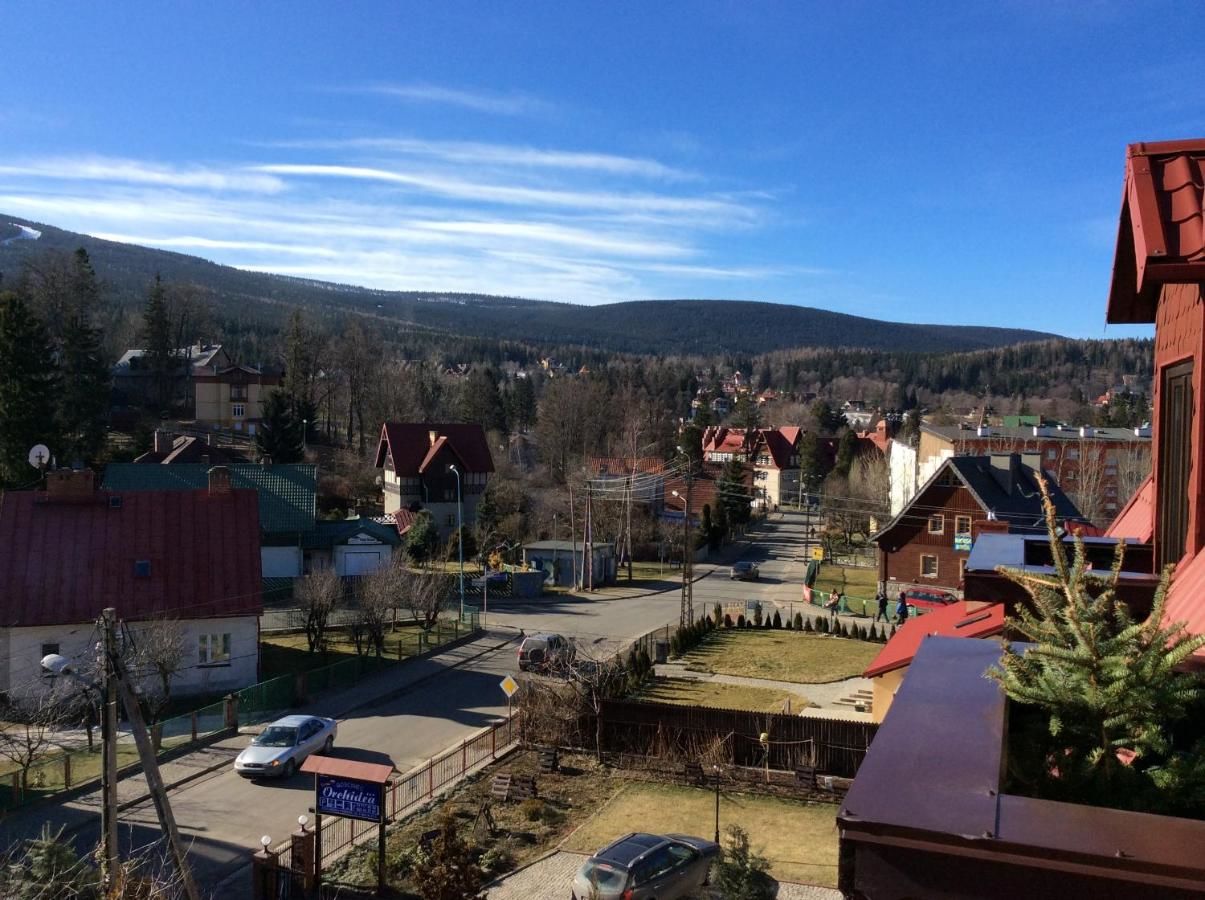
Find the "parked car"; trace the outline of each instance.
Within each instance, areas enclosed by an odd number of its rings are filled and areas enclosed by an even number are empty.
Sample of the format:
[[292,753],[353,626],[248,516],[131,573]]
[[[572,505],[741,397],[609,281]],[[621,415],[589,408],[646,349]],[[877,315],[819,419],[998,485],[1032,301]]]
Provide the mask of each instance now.
[[486,587],[487,583],[490,588],[502,588],[506,586],[508,582],[508,574],[502,570],[498,572],[491,572],[486,575],[481,576],[472,580],[471,585],[476,588],[482,588]]
[[738,561],[731,568],[730,578],[734,580],[757,580],[759,577],[759,571],[758,567],[755,563],[747,561]]
[[521,671],[550,671],[562,669],[572,663],[576,653],[575,647],[568,639],[558,634],[543,633],[526,636],[521,643],[518,652],[518,663]]
[[908,605],[913,608],[926,611],[935,610],[956,602],[957,598],[951,594],[933,589],[917,588],[907,588],[906,592]]
[[708,883],[712,864],[719,852],[719,846],[710,840],[674,834],[664,835],[633,833],[623,837],[596,853],[581,866],[572,884],[572,900],[655,900],[673,900],[695,896],[698,889]]
[[308,755],[314,753],[327,753],[333,748],[337,732],[337,722],[330,718],[299,715],[289,715],[273,722],[246,747],[235,759],[234,766],[235,772],[247,778],[281,777],[290,778]]

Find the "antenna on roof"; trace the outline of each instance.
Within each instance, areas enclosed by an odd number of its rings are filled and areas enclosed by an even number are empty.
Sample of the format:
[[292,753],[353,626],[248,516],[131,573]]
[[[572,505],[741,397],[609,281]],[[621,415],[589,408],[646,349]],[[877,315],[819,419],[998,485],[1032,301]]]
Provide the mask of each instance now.
[[30,449],[28,457],[29,464],[40,471],[44,471],[47,466],[52,462],[49,448],[43,444],[36,444]]

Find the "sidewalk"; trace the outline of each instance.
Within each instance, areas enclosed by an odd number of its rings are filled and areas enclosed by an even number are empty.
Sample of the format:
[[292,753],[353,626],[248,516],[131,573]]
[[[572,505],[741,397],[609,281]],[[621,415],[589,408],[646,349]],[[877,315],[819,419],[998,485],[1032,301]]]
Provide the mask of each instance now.
[[[416,687],[450,668],[455,668],[513,642],[514,636],[486,633],[477,638],[429,657],[409,660],[375,674],[344,690],[325,694],[320,698],[289,712],[343,718],[356,709],[374,703],[378,703]],[[46,823],[55,829],[62,827],[68,835],[90,826],[99,826],[101,796],[99,781],[91,790],[59,802],[48,801],[12,811],[0,823],[0,838],[5,844],[36,837]],[[233,765],[233,759],[250,741],[251,736],[261,730],[261,726],[251,726],[234,735],[161,763],[160,773],[169,791],[219,769]],[[133,806],[149,799],[143,774],[138,772],[118,780],[117,799],[121,808]]]

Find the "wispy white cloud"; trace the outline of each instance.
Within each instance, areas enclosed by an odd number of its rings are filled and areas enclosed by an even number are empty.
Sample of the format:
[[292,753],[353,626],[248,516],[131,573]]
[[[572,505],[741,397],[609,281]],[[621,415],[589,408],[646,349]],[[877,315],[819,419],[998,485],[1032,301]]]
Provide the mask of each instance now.
[[379,95],[407,102],[450,106],[493,115],[516,116],[543,114],[551,111],[554,107],[551,103],[528,94],[514,92],[504,93],[456,88],[420,82],[404,84],[375,84],[336,89],[342,91]]
[[110,182],[153,185],[176,188],[222,191],[244,191],[264,193],[274,193],[284,189],[284,182],[275,176],[241,171],[227,171],[198,166],[186,167],[167,166],[135,160],[98,157],[62,157],[0,164],[0,175],[59,180]]
[[364,180],[400,185],[458,199],[516,205],[566,207],[594,210],[711,215],[746,221],[754,217],[753,209],[729,200],[704,197],[681,197],[662,194],[560,190],[479,182],[436,174],[403,172],[372,167],[329,164],[266,164],[252,167],[251,171],[304,177]]
[[553,150],[529,146],[455,141],[431,141],[402,137],[359,137],[342,139],[311,139],[259,142],[259,146],[287,149],[346,151],[366,151],[428,158],[444,163],[487,165],[504,167],[594,172],[609,175],[641,177],[670,180],[693,180],[699,177],[653,159],[604,153]]

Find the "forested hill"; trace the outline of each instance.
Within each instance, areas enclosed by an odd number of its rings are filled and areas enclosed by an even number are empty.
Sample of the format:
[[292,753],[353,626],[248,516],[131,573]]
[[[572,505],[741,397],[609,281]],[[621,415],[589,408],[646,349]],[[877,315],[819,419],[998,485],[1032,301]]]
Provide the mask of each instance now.
[[[378,316],[413,329],[550,346],[574,345],[598,351],[655,354],[720,352],[750,354],[801,347],[947,352],[990,348],[1050,338],[1051,334],[1021,329],[892,323],[792,305],[726,300],[670,300],[626,302],[595,307],[490,295],[376,290],[239,270],[189,255],[106,241],[0,213],[0,273],[13,278],[29,257],[47,249],[71,251],[84,246],[115,300],[126,307],[141,306],[150,281],[157,272],[167,281],[195,284],[205,291],[216,315],[249,328],[278,327],[289,309],[302,306],[319,319],[331,319],[348,310]],[[40,237],[19,239],[19,224],[40,232]]]

